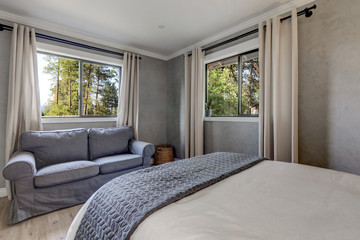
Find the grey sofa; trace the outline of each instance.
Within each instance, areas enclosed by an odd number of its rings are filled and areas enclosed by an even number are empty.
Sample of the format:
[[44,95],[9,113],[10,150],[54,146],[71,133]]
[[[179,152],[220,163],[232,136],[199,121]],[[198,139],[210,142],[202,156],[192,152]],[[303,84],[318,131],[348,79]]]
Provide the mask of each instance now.
[[150,159],[156,148],[151,144],[134,140],[132,127],[125,127],[107,128],[77,129],[50,131],[34,131],[24,132],[20,137],[20,150],[13,155],[3,170],[3,176],[12,182],[15,189],[15,193],[8,219],[10,225],[24,220],[30,217],[62,208],[71,206],[85,202],[93,193],[105,183],[120,175],[150,166]]

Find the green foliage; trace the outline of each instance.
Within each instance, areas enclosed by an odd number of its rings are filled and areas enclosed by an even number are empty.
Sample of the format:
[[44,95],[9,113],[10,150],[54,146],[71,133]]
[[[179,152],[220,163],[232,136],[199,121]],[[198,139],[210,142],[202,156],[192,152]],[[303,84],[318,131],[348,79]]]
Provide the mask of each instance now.
[[212,115],[217,116],[230,116],[237,115],[238,109],[238,84],[237,73],[238,69],[237,65],[229,65],[227,66],[213,69],[208,72],[208,100],[207,105],[212,111]]
[[[115,69],[106,66],[87,63],[86,62],[83,66],[83,115],[115,115],[118,104],[117,100],[118,98],[118,90],[116,86],[118,73]],[[108,102],[111,105],[107,105]]]
[[46,67],[44,67],[43,72],[51,75],[51,89],[50,87],[51,95],[51,99],[49,99],[46,106],[44,106],[43,116],[69,116],[78,115],[79,99],[78,101],[79,79],[79,62],[75,60],[53,56],[48,55],[44,57],[48,63]]
[[243,61],[241,74],[242,78],[241,85],[241,112],[239,109],[239,97],[238,68],[238,64],[233,64],[214,68],[208,71],[208,78],[207,87],[208,91],[206,107],[212,110],[212,116],[237,116],[240,114],[251,114],[251,108],[257,108],[258,104],[259,90],[259,72],[258,59],[254,58],[247,61]]
[[118,99],[118,89],[115,84],[116,83],[105,83],[105,87],[103,91],[103,96],[100,101],[101,101],[100,107],[101,106],[103,107],[101,111],[105,112],[104,113],[104,115],[117,115]]
[[[47,55],[44,59],[47,63],[46,67],[44,67],[43,72],[48,74],[52,77],[48,80],[51,81],[50,97],[47,103],[43,108],[43,116],[79,116],[79,86],[80,82],[79,77],[79,61],[65,58]],[[83,63],[83,82],[82,80],[83,94],[82,104],[83,110],[82,115],[116,115],[118,103],[118,88],[119,82],[118,78],[119,74],[118,69],[102,65],[87,63]]]

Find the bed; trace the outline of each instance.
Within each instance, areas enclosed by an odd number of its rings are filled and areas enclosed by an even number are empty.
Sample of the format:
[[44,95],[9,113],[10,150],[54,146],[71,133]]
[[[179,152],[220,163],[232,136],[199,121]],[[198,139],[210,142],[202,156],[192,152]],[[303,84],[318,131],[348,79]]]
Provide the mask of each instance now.
[[[155,240],[170,239],[174,240],[201,239],[296,239],[359,239],[360,233],[360,176],[310,166],[257,159],[248,166],[237,172],[224,177],[221,181],[214,182],[208,186],[168,205],[163,206],[146,216],[125,239],[138,240]],[[95,193],[84,205],[75,218],[68,232],[67,239],[75,239],[80,226],[84,224],[84,216],[94,202]],[[111,223],[112,230],[119,229],[115,222]],[[103,225],[104,221],[99,221],[96,225]],[[215,158],[219,156],[224,153],[216,153]],[[160,168],[167,168],[166,164]]]

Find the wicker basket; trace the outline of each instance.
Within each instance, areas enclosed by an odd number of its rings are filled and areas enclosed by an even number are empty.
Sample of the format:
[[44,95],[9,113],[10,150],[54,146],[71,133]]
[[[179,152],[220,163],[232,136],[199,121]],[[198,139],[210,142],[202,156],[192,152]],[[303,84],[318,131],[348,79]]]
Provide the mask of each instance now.
[[174,155],[173,146],[165,144],[166,145],[160,145],[155,147],[156,151],[155,150],[154,160],[154,164],[157,165],[173,161],[174,159]]

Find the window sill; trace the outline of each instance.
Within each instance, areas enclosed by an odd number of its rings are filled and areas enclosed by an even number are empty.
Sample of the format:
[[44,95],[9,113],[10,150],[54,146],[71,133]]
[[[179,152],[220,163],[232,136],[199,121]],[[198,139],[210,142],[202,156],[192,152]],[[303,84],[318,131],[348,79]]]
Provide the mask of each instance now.
[[85,117],[81,118],[77,117],[47,117],[45,118],[41,118],[41,120],[42,124],[46,124],[65,123],[84,123],[103,122],[116,122],[118,118],[114,117]]
[[259,122],[259,118],[257,117],[205,117],[204,116],[203,121],[216,122]]

